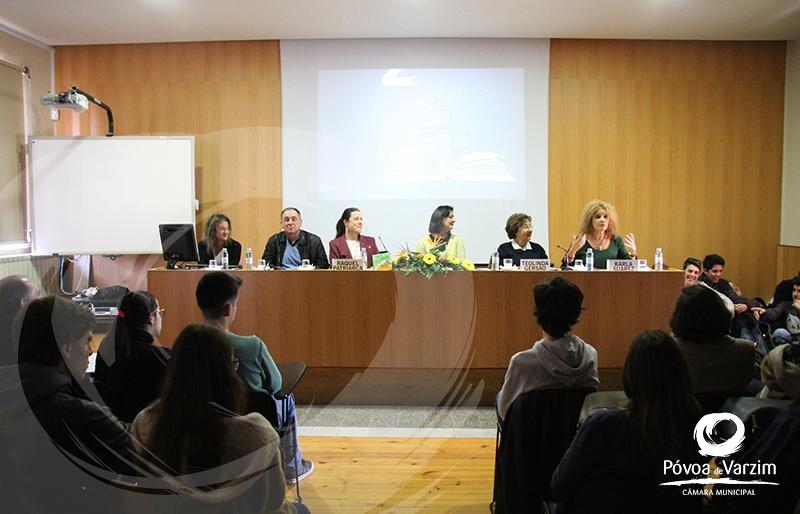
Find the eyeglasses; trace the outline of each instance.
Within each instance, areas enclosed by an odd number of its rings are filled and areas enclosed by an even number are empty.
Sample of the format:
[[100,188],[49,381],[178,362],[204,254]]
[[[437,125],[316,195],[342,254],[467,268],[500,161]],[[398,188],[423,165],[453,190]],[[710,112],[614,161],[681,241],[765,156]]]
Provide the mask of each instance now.
[[157,313],[163,318],[165,314],[166,310],[165,308],[160,308],[156,310],[155,313]]
[[234,357],[232,361],[232,364],[234,371],[238,371],[240,361],[239,359]]

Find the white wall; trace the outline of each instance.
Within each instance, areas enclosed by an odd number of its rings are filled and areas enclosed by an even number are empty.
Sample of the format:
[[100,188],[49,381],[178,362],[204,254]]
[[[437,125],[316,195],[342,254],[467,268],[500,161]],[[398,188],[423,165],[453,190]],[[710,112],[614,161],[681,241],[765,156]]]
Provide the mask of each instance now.
[[781,216],[781,234],[780,241],[781,245],[800,246],[800,195],[800,40],[787,43],[787,55],[785,88],[783,160],[782,203]]

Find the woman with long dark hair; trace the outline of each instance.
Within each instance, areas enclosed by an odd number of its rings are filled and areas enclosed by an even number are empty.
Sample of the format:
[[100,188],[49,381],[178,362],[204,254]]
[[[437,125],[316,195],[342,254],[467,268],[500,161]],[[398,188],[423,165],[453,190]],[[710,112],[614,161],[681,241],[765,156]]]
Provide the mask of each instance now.
[[98,389],[106,403],[117,417],[130,423],[138,413],[157,398],[171,352],[160,346],[157,341],[161,331],[162,321],[165,311],[161,309],[155,297],[148,292],[136,291],[127,293],[121,300],[117,317],[109,333],[100,344],[96,363],[95,378]]
[[[140,413],[133,422],[131,432],[138,445],[139,453],[159,470],[166,480],[179,481],[192,489],[199,498],[217,501],[234,500],[246,491],[246,510],[256,512],[296,512],[295,506],[285,501],[285,481],[279,459],[278,435],[263,415],[252,413],[242,416],[245,404],[246,388],[236,372],[232,345],[224,332],[210,325],[190,324],[182,331],[175,341],[166,379],[158,401]],[[303,507],[296,510],[306,512]]]
[[232,238],[232,226],[230,218],[226,215],[221,213],[216,213],[211,216],[206,224],[205,238],[198,243],[198,250],[200,262],[205,264],[214,259],[226,247],[229,255],[229,265],[236,266],[240,263],[242,247],[240,243]]
[[362,259],[362,250],[366,251],[367,259],[367,266],[372,267],[372,256],[378,252],[377,244],[374,238],[362,234],[363,226],[363,216],[360,210],[355,207],[350,207],[345,209],[336,224],[336,238],[329,242],[329,253],[331,259]]
[[428,230],[429,234],[418,241],[418,251],[430,252],[432,250],[436,250],[442,253],[462,260],[466,257],[465,246],[462,238],[452,233],[453,228],[456,220],[453,207],[448,205],[441,205],[434,210],[431,216]]
[[698,455],[693,437],[694,428],[703,413],[692,393],[688,367],[672,336],[659,330],[641,332],[632,342],[623,369],[623,385],[630,402],[625,410],[606,410],[593,413],[581,428],[552,476],[552,492],[561,505],[558,513],[581,512],[699,512],[700,498],[696,496],[682,496],[682,488],[663,486],[657,484],[686,478],[663,474],[665,460],[687,464],[697,462]]

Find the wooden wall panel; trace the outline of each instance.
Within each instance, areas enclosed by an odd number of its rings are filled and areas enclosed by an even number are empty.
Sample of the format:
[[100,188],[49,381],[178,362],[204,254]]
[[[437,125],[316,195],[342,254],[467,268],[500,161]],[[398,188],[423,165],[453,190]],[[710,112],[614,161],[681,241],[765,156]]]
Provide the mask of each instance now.
[[[117,135],[174,135],[191,134],[196,136],[196,187],[199,200],[198,234],[204,229],[204,223],[210,214],[221,211],[232,217],[234,237],[259,255],[268,236],[279,228],[279,212],[281,205],[281,126],[280,55],[278,41],[228,42],[81,46],[56,47],[56,87],[60,90],[76,85],[101,99],[113,109]],[[95,260],[94,274],[97,284],[118,283],[120,277],[139,288],[144,278],[139,257],[126,257],[113,262]],[[93,106],[87,113],[79,114],[63,111],[57,126],[57,135],[104,135],[106,128],[105,111]],[[147,198],[142,198],[142,207],[146,208]],[[130,275],[141,274],[140,281]]]
[[792,246],[779,246],[777,254],[777,270],[774,283],[776,284],[782,280],[798,275],[800,268],[800,247]]
[[561,255],[554,245],[575,233],[583,205],[595,197],[615,203],[620,215],[621,230],[636,233],[640,254],[652,262],[655,246],[663,247],[668,265],[680,266],[685,257],[719,253],[727,259],[726,277],[738,283],[746,295],[770,295],[774,286],[780,218],[785,57],[784,42],[721,42],[598,40],[555,40],[551,41],[549,119],[549,227],[551,238],[550,255]]

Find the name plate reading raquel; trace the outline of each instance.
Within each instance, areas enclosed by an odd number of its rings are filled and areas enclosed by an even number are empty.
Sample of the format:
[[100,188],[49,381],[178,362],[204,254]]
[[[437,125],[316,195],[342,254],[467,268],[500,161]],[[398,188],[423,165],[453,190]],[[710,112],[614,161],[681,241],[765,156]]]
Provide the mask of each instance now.
[[332,259],[332,270],[349,271],[362,271],[363,269],[362,259]]
[[636,260],[624,259],[608,259],[607,262],[607,270],[618,271],[636,271],[638,264]]
[[548,259],[520,259],[520,269],[524,271],[546,271],[550,269],[550,263]]

